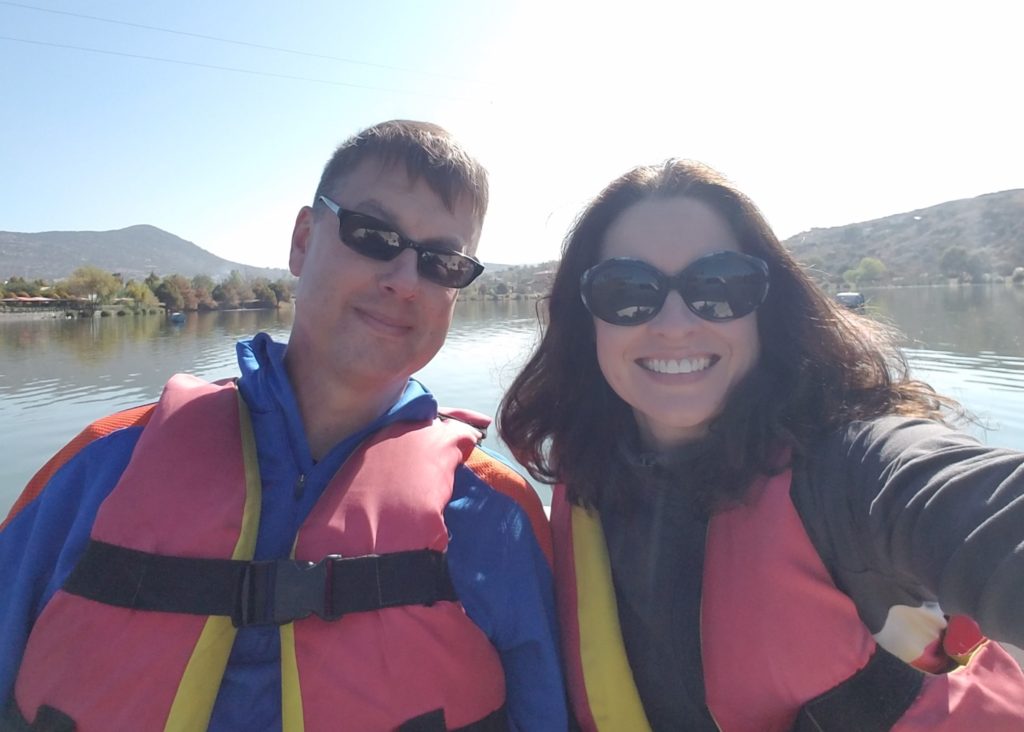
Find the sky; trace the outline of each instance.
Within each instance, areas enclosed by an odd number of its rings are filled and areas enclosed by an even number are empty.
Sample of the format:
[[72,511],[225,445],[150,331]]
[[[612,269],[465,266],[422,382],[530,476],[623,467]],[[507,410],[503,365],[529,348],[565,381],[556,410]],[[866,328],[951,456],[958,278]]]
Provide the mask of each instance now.
[[756,201],[782,239],[814,227],[837,226],[1024,185],[1024,3],[983,0],[816,2],[577,2],[506,0],[273,1],[0,0],[0,231],[108,230],[149,223],[234,262],[284,268],[297,209],[310,202],[323,165],[339,142],[368,125],[394,117],[437,121],[457,136],[491,173],[491,205],[478,253],[485,262],[523,264],[557,259],[564,234],[582,207],[611,180],[632,167],[678,156],[699,160],[723,172]]

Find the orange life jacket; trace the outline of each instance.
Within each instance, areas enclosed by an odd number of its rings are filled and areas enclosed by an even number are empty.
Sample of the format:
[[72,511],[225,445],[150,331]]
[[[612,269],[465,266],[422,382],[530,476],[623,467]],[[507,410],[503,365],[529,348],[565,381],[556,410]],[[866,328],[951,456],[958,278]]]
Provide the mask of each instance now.
[[[413,604],[348,614],[332,622],[313,616],[280,625],[283,732],[306,730],[388,730],[440,709],[449,729],[465,726],[489,716],[504,705],[504,675],[496,650],[456,601],[444,600],[429,606]],[[191,730],[206,729],[236,632],[231,617],[129,609],[98,602],[61,589],[46,606],[31,633],[15,686],[15,700],[23,718],[32,720],[40,708],[53,707],[74,720],[80,732],[116,729]],[[180,375],[169,382],[117,486],[100,507],[90,540],[156,556],[252,560],[259,523],[261,485],[247,408],[233,384],[214,385]],[[446,551],[448,537],[442,513],[452,495],[454,471],[472,453],[477,440],[469,430],[435,421],[396,423],[369,437],[340,468],[300,529],[290,558],[313,563],[329,555],[356,557],[419,550]]]
[[[712,516],[708,529],[701,601],[701,640],[706,702],[712,717],[723,732],[784,732],[791,729],[803,706],[838,686],[865,667],[876,651],[876,640],[861,620],[852,599],[837,589],[808,536],[790,497],[790,471],[759,481],[744,504]],[[568,503],[563,485],[553,493],[552,518],[559,611],[572,707],[584,731],[650,730],[629,666],[620,631],[608,556],[598,514]],[[1024,673],[1004,649],[979,637],[971,653],[957,656],[965,664],[948,673],[928,673],[893,730],[919,730],[1009,732],[1024,728]],[[889,651],[926,671],[942,668],[952,656],[941,649],[942,623],[927,621],[916,625],[935,632],[911,634],[911,641]]]

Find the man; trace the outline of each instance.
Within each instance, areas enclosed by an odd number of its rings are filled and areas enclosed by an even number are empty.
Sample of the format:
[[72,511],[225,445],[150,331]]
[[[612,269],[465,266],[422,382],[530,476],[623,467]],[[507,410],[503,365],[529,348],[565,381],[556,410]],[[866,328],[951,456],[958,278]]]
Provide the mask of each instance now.
[[7,701],[4,720],[13,729],[419,730],[566,729],[545,522],[529,485],[477,448],[478,431],[456,419],[439,420],[434,397],[410,377],[434,356],[446,337],[457,293],[484,269],[473,257],[487,203],[486,173],[442,128],[421,122],[393,121],[373,126],[341,145],[325,168],[312,204],[299,210],[292,237],[289,267],[298,278],[294,326],[287,347],[262,334],[238,346],[241,375],[237,383],[207,384],[185,376],[172,378],[157,405],[130,410],[91,426],[37,473],[0,534],[0,692]]

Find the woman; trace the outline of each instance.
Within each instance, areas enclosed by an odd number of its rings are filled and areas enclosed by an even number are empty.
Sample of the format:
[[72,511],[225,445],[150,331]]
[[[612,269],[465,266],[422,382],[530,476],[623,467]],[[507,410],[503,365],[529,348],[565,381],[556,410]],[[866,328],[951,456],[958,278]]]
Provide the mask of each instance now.
[[665,165],[636,168],[611,183],[584,211],[567,238],[552,290],[546,335],[501,404],[499,429],[516,456],[539,479],[557,483],[552,508],[565,653],[576,715],[584,730],[725,730],[1024,729],[1024,675],[1006,652],[979,632],[1024,645],[1024,454],[986,447],[946,426],[957,405],[911,378],[891,335],[875,323],[834,306],[785,251],[754,204],[710,168],[689,162],[669,161]]

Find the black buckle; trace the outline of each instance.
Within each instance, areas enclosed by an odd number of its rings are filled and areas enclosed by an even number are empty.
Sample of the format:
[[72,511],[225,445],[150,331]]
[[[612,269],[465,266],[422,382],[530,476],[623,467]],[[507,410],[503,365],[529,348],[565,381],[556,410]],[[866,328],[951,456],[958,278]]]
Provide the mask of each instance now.
[[306,561],[286,560],[254,561],[246,563],[240,579],[238,600],[231,620],[235,627],[267,625],[282,625],[314,614],[326,620],[337,620],[342,614],[334,612],[332,598],[332,565],[342,558],[337,555],[330,555],[316,563]]

